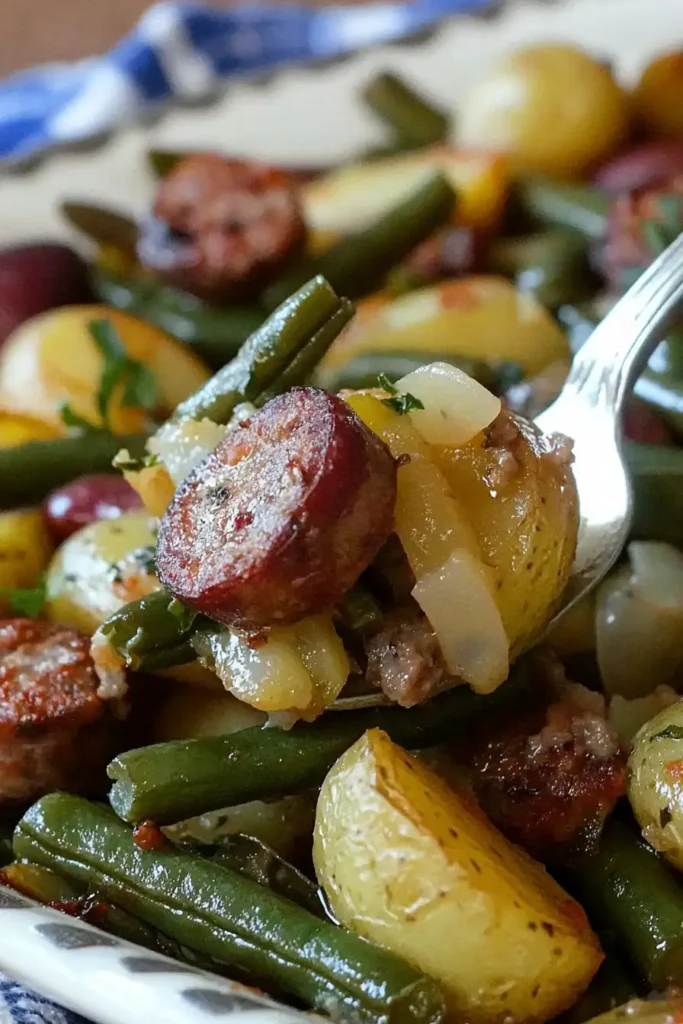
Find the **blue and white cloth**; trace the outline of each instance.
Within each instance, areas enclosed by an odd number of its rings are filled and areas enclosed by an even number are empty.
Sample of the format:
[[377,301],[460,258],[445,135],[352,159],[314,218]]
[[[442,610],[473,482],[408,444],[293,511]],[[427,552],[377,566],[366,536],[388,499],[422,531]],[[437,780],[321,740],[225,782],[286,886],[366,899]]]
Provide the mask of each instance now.
[[288,4],[267,6],[258,4],[222,10],[171,0],[149,7],[134,30],[107,54],[71,64],[45,66],[18,73],[0,83],[0,161],[20,162],[55,144],[67,144],[92,137],[173,98],[195,100],[210,96],[224,79],[232,75],[264,71],[289,62],[333,58],[366,46],[389,42],[419,31],[450,15],[480,11],[491,6],[496,0],[414,0],[410,2],[379,2],[364,6],[308,8]]
[[[195,100],[211,97],[225,77],[268,70],[286,63],[337,57],[367,46],[390,42],[428,28],[444,18],[463,13],[475,13],[492,6],[496,0],[414,0],[406,3],[380,2],[366,6],[307,8],[292,5],[272,6],[239,6],[224,10],[170,0],[149,7],[134,30],[107,54],[71,64],[45,66],[18,73],[0,83],[0,162],[16,163],[32,157],[51,146],[81,141],[106,131],[172,99]],[[60,1008],[0,975],[0,1024],[88,1024],[83,1018]]]

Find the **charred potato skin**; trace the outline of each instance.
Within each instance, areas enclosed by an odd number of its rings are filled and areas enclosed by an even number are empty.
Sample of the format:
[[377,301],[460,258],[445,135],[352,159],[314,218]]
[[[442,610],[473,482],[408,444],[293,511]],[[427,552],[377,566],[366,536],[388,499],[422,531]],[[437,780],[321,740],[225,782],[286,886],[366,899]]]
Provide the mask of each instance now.
[[563,892],[540,866],[498,834],[471,797],[453,791],[417,760],[398,748],[380,730],[370,730],[337,763],[323,784],[318,804],[314,842],[314,865],[334,913],[343,924],[411,961],[443,984],[451,1019],[488,1024],[511,1019],[542,1023],[572,1004],[587,985],[603,957],[580,907]]

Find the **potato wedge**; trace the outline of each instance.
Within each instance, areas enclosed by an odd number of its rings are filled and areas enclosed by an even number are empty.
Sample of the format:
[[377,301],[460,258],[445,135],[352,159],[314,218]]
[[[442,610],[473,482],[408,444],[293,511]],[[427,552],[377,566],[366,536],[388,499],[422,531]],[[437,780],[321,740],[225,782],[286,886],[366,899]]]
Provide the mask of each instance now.
[[[67,401],[76,413],[97,424],[100,420],[96,400],[104,359],[87,329],[91,320],[106,319],[113,323],[129,355],[147,366],[155,374],[159,387],[162,411],[170,411],[209,378],[209,372],[202,362],[185,346],[159,328],[107,306],[65,306],[30,319],[14,331],[3,347],[0,357],[0,410],[36,419],[50,426],[60,433],[66,432],[60,413],[61,405]],[[119,386],[110,404],[111,427],[115,433],[132,433],[145,429],[146,410],[124,404],[123,389]]]
[[479,274],[420,289],[398,298],[374,296],[359,303],[356,317],[333,345],[321,364],[320,379],[324,386],[351,359],[364,352],[397,351],[441,353],[483,360],[509,360],[519,364],[527,375],[534,375],[552,362],[569,359],[570,353],[564,334],[548,312],[528,293],[519,293],[505,278]]
[[360,164],[344,166],[312,181],[303,188],[303,202],[307,222],[315,233],[346,234],[366,227],[404,199],[437,171],[443,173],[452,185],[457,197],[452,219],[460,224],[481,229],[494,227],[502,214],[507,192],[508,178],[505,159],[492,152],[459,150],[446,146],[435,146],[427,149]]
[[496,570],[499,584],[496,599],[510,644],[512,658],[529,645],[545,626],[565,587],[574,557],[578,525],[578,500],[570,466],[552,452],[548,444],[530,422],[509,414],[516,428],[507,447],[515,463],[510,464],[510,473],[496,486],[497,459],[504,451],[486,446],[483,435],[463,448],[437,450],[437,460],[452,489],[466,509],[475,528],[484,558]]
[[581,908],[547,875],[544,869],[497,832],[469,795],[456,792],[418,760],[394,744],[382,730],[370,730],[340,758],[323,783],[318,802],[314,838],[314,865],[335,916],[346,926],[398,954],[442,983],[452,1019],[475,1024],[492,1024],[508,1020],[543,1023],[571,1005],[588,984],[602,960],[600,949]]
[[[27,509],[0,513],[0,591],[18,588],[31,588],[37,585],[47,565],[52,553],[52,545],[42,512],[37,509]],[[11,611],[11,603],[0,593],[0,614],[6,614]]]

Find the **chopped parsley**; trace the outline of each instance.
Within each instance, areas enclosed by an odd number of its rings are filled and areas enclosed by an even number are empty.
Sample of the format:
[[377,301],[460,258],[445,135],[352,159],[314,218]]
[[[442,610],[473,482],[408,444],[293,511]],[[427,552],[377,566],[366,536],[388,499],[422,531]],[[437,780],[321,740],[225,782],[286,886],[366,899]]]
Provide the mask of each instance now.
[[132,458],[127,450],[124,449],[116,455],[112,463],[113,467],[123,472],[137,472],[147,468],[150,468],[161,464],[159,457],[153,454],[147,455],[141,458]]
[[381,388],[389,393],[391,397],[386,399],[382,399],[382,403],[396,411],[399,415],[403,415],[415,410],[425,409],[422,401],[415,396],[409,393],[401,393],[384,373],[378,375],[378,383]]
[[664,739],[683,740],[683,726],[671,725],[655,735],[651,737],[651,742]]
[[60,412],[63,423],[67,426],[88,433],[104,431],[111,431],[110,410],[112,399],[119,388],[123,387],[122,402],[123,406],[152,410],[159,404],[160,390],[156,375],[143,363],[129,356],[114,324],[108,319],[97,319],[89,322],[88,329],[93,340],[103,358],[103,366],[96,396],[96,403],[101,422],[94,423],[79,415],[66,402],[61,408]]
[[31,618],[39,618],[46,602],[46,579],[42,578],[34,588],[14,588],[0,589],[0,598],[7,600],[12,610],[20,615]]

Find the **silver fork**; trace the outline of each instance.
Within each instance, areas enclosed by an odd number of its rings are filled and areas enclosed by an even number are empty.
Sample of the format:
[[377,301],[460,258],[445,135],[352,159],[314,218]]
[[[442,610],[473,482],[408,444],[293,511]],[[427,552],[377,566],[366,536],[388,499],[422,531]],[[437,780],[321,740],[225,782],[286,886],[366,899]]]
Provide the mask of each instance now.
[[[547,626],[548,630],[574,605],[604,578],[619,556],[627,538],[632,518],[632,495],[622,450],[621,420],[624,404],[634,382],[683,301],[683,237],[683,233],[644,272],[601,322],[574,358],[569,375],[558,399],[534,421],[545,434],[562,433],[574,440],[574,474],[578,491],[580,519],[576,554],[571,574],[560,606]],[[333,703],[332,709],[341,710],[389,704],[383,694],[374,693],[357,697],[341,698]]]
[[632,494],[622,451],[621,421],[624,404],[634,382],[683,301],[683,237],[682,233],[644,272],[598,326],[576,356],[561,394],[535,421],[544,433],[561,432],[574,440],[574,460],[573,468],[578,492],[580,521],[576,556],[561,606],[549,624],[549,628],[570,608],[601,581],[618,558],[628,535],[632,517]]

